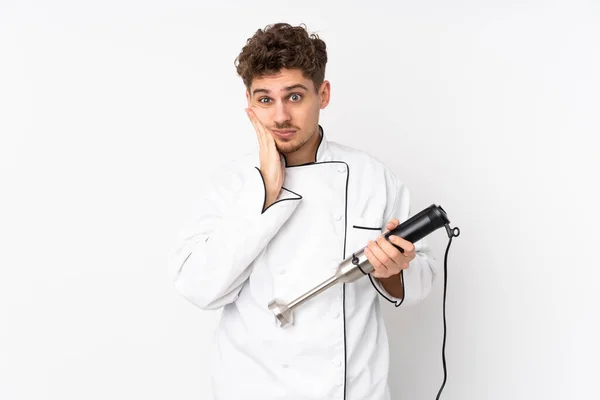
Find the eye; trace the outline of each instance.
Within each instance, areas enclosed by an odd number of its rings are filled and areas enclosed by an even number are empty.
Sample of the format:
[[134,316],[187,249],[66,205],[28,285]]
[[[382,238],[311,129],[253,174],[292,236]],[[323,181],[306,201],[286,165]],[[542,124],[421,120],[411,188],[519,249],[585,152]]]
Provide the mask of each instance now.
[[271,100],[267,97],[263,97],[257,100],[259,101],[257,102],[262,103],[266,103],[270,101]]
[[293,102],[298,102],[302,99],[302,95],[298,93],[294,93],[290,95],[289,99]]

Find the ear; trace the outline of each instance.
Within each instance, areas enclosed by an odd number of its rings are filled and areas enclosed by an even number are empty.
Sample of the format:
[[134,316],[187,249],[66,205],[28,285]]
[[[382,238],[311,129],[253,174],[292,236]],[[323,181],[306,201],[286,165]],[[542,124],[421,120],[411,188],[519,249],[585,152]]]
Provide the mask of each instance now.
[[322,109],[326,108],[329,103],[330,99],[331,86],[329,81],[324,81],[321,85],[319,90],[320,102],[320,108]]
[[249,109],[251,105],[251,100],[249,91],[250,90],[246,89],[246,93],[245,93],[246,95],[247,105]]

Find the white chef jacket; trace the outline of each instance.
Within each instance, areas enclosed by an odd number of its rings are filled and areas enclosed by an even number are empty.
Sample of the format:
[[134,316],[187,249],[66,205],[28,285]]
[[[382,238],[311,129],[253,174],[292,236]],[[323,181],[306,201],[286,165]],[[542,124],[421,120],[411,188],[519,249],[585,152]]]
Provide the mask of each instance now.
[[379,302],[382,297],[399,305],[415,304],[429,293],[439,266],[423,239],[415,244],[416,256],[402,274],[404,290],[404,299],[393,298],[374,277],[369,275],[347,284],[337,284],[294,309],[294,326],[280,328],[267,303],[276,298],[286,304],[333,275],[340,262],[360,249],[385,230],[385,223],[395,217],[402,221],[409,219],[409,189],[385,165],[365,152],[327,140],[323,128],[314,163],[286,167],[284,184],[277,201],[264,211],[265,188],[257,150],[226,164],[206,182],[198,208],[200,212],[178,236],[170,258],[170,266],[176,288],[183,296],[201,309],[222,309],[212,353],[211,369],[214,400],[383,400],[390,399],[388,384],[388,340]]

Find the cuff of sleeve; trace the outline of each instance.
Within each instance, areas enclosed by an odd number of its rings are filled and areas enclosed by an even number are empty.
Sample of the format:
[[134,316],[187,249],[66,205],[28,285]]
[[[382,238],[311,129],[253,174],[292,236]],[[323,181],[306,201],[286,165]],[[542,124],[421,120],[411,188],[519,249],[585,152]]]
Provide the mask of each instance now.
[[295,209],[302,196],[283,187],[274,203],[269,206],[266,210],[263,210],[266,200],[266,188],[265,183],[259,168],[255,167],[248,175],[244,180],[244,188],[238,202],[240,217],[257,216],[265,213],[272,208],[279,208],[280,205],[285,205],[287,210],[289,208]]
[[402,279],[403,294],[403,298],[399,298],[391,295],[384,287],[378,279],[373,277],[369,273],[369,278],[372,284],[379,294],[387,300],[392,303],[397,307],[401,305],[405,297],[404,270],[400,271],[400,279]]
[[[284,201],[289,200],[298,200],[302,199],[302,196],[284,187],[283,186],[275,202],[268,207],[263,211],[262,212],[263,214],[272,207]],[[263,203],[263,209],[264,207],[264,201]],[[266,195],[266,190],[265,192],[265,197]]]
[[430,291],[431,287],[431,283],[426,273],[429,269],[427,267],[427,261],[423,259],[421,255],[417,252],[417,256],[412,260],[408,269],[402,271],[403,273],[403,303],[409,306],[413,305],[422,300],[426,293]]

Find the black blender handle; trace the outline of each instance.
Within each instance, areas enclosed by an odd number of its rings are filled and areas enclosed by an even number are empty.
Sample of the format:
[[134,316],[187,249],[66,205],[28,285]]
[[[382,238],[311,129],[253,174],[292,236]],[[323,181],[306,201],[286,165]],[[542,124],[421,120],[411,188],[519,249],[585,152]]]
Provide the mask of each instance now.
[[[433,204],[402,223],[395,229],[385,233],[383,236],[387,239],[392,235],[398,236],[414,244],[414,243],[440,228],[450,223],[450,222],[446,213],[441,206]],[[403,252],[404,250],[395,245],[393,245]]]

